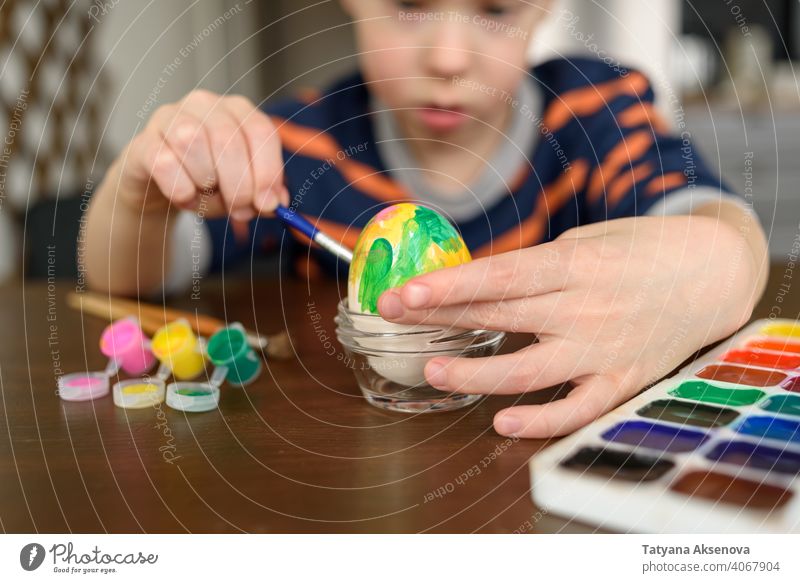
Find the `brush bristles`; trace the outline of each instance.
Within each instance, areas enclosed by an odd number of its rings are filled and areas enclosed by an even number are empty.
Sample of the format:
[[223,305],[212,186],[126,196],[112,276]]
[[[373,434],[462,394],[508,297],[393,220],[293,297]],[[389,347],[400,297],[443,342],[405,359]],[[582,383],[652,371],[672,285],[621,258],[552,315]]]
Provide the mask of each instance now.
[[266,351],[268,357],[283,360],[293,358],[294,354],[289,334],[285,331],[269,336]]

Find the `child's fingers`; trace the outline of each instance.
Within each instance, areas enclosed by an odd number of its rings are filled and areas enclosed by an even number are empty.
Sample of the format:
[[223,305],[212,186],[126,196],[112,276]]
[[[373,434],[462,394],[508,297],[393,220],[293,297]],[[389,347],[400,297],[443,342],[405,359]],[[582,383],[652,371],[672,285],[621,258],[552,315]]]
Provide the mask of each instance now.
[[251,102],[244,97],[237,96],[226,99],[226,106],[239,121],[249,150],[251,170],[254,182],[254,208],[260,212],[273,212],[279,202],[288,205],[288,194],[283,184],[283,162],[280,138],[271,120]]
[[206,190],[185,204],[178,205],[180,209],[192,211],[197,214],[196,224],[201,224],[204,220],[209,219],[224,217],[228,215],[228,211],[222,198],[218,192],[210,192]]
[[405,324],[426,324],[448,326],[470,329],[480,329],[536,333],[560,327],[567,317],[574,318],[573,314],[567,314],[563,307],[566,303],[563,293],[554,292],[539,296],[497,301],[477,302],[417,310],[407,310],[402,303],[399,290],[389,290],[379,298],[378,307],[380,315],[385,319],[393,322]]
[[177,196],[173,192],[161,190],[162,194],[173,204],[182,209],[195,209],[199,204],[197,192],[213,192],[215,188],[216,178],[213,160],[210,155],[206,135],[199,120],[193,116],[182,111],[178,105],[171,104],[159,108],[154,114],[144,134],[158,137],[145,145],[142,158],[157,157],[160,150],[164,148],[171,149],[181,165],[184,173],[189,177],[193,184],[191,196],[182,193]]
[[177,113],[166,128],[160,128],[164,139],[180,160],[186,171],[195,184],[197,192],[212,192],[216,187],[217,180],[214,163],[206,134],[199,120],[193,116],[183,113]]
[[494,429],[501,435],[525,438],[547,438],[569,434],[593,421],[617,405],[627,397],[613,380],[604,376],[593,376],[581,382],[563,399],[542,405],[530,405],[513,407],[499,411],[494,417]]
[[179,204],[193,199],[196,194],[196,188],[194,182],[186,172],[176,154],[165,143],[163,147],[159,149],[153,169],[153,177],[161,192],[166,194],[173,203]]
[[244,222],[254,216],[252,204],[254,194],[253,183],[249,161],[249,152],[238,120],[232,116],[222,102],[222,98],[211,93],[203,91],[195,91],[185,98],[180,107],[183,111],[200,119],[204,127],[212,157],[217,179],[217,185],[232,218]]
[[517,394],[556,386],[591,373],[596,369],[592,356],[584,349],[563,340],[554,340],[532,345],[515,353],[481,358],[433,358],[425,366],[425,377],[431,385],[442,390],[473,394]]
[[562,289],[567,282],[568,270],[562,267],[557,244],[550,243],[535,247],[476,260],[459,266],[436,271],[414,278],[400,288],[400,296],[406,308],[415,309],[480,301],[490,301],[534,296]]
[[194,183],[182,166],[179,160],[168,144],[164,142],[159,134],[151,131],[145,131],[134,139],[131,145],[130,158],[134,166],[141,169],[132,171],[145,181],[150,179],[154,181],[160,192],[168,199],[178,204],[183,204],[193,200],[196,191]]

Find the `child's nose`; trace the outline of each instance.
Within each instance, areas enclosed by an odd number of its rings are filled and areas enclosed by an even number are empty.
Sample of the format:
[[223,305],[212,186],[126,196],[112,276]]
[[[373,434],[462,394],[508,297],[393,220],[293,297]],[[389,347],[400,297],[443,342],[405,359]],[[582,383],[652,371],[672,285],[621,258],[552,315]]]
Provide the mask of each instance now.
[[464,74],[469,69],[473,56],[469,36],[469,26],[463,23],[449,22],[438,25],[435,31],[430,37],[426,54],[426,65],[434,75],[450,78]]

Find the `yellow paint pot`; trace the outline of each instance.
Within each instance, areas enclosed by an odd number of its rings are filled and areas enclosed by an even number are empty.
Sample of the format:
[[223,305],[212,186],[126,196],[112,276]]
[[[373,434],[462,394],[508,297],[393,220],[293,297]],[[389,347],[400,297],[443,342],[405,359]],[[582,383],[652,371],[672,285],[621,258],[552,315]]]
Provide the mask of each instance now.
[[178,380],[191,380],[205,371],[205,356],[200,342],[188,322],[184,320],[178,320],[163,327],[155,333],[151,343],[151,349],[161,363],[167,367]]

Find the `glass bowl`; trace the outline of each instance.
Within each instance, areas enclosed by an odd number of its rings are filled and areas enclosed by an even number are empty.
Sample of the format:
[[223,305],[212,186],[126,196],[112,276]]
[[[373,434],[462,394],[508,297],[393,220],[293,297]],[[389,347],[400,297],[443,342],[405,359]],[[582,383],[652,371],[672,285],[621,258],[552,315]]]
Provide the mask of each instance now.
[[441,391],[429,385],[424,378],[424,368],[429,359],[438,356],[483,357],[495,354],[505,340],[505,333],[496,331],[469,330],[428,325],[404,325],[389,322],[377,315],[349,311],[346,298],[339,303],[335,320],[337,337],[344,350],[344,361],[353,371],[363,395],[370,404],[383,409],[404,412],[427,412],[452,410],[467,406],[479,400],[482,396]]

